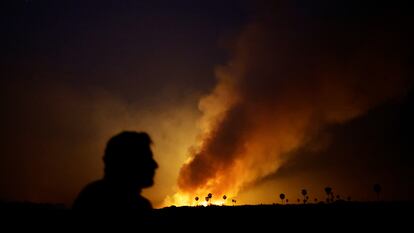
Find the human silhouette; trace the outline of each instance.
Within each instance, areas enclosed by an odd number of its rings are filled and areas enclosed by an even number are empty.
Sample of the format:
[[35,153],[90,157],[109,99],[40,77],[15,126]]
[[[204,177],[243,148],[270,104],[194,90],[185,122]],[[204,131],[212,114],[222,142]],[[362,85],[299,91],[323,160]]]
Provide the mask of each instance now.
[[103,158],[104,164],[104,177],[87,185],[80,193],[74,202],[73,209],[109,211],[114,210],[135,210],[137,213],[148,214],[152,211],[152,204],[146,199],[140,195],[142,189],[153,185],[153,179],[158,165],[153,158],[153,154],[150,147],[152,142],[148,134],[143,132],[138,132],[124,131],[114,136],[108,141]]

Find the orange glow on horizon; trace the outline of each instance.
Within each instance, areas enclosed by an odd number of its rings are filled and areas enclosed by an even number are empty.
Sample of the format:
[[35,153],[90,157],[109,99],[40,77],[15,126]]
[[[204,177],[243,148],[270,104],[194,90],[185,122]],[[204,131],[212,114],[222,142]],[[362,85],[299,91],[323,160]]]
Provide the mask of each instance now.
[[[232,199],[231,197],[227,197],[226,199],[223,199],[223,195],[217,195],[217,196],[213,194],[211,199],[207,202],[206,198],[208,194],[207,192],[205,195],[192,195],[181,192],[178,192],[173,195],[166,198],[163,204],[163,207],[176,206],[203,206],[205,207],[211,205],[218,205],[216,206],[228,205],[230,204]],[[195,200],[196,197],[199,197],[198,201]]]

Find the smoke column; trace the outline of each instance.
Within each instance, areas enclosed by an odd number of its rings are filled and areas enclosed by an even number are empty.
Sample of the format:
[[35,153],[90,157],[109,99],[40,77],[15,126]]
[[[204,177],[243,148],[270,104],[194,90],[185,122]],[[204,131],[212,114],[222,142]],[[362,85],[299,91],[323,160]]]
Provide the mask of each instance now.
[[402,62],[395,57],[400,57],[403,49],[398,46],[398,34],[392,33],[392,23],[389,28],[378,24],[373,20],[362,17],[357,22],[349,22],[346,17],[331,17],[324,15],[309,15],[291,7],[284,8],[279,6],[269,9],[247,26],[235,41],[232,51],[232,59],[224,66],[216,68],[217,85],[209,94],[200,100],[199,107],[203,115],[200,121],[199,143],[189,149],[189,159],[181,168],[178,181],[178,191],[169,203],[189,204],[195,195],[206,195],[210,192],[217,196],[223,195],[234,196],[242,189],[275,172],[290,156],[296,150],[304,146],[323,128],[333,124],[340,124],[362,115],[370,109],[403,93],[405,83]]

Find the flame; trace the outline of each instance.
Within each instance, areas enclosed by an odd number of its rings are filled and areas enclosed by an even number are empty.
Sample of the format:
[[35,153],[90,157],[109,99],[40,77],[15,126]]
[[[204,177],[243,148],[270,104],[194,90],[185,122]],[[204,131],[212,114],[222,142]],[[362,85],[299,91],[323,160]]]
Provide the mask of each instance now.
[[[213,194],[211,199],[208,202],[205,198],[207,197],[208,193],[209,192],[204,192],[203,195],[192,195],[188,193],[182,192],[178,192],[173,195],[166,198],[164,202],[164,206],[203,206],[205,207],[210,205],[214,205],[221,206],[229,204],[231,202],[232,198],[227,197],[226,199],[223,199],[223,195],[218,195],[216,196]],[[196,197],[199,197],[198,201],[195,200]]]

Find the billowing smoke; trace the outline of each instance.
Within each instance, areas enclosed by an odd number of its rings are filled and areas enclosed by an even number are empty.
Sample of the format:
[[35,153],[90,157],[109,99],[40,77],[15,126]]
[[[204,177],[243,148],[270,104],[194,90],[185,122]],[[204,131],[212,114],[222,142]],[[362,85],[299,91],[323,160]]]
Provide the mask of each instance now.
[[[198,144],[191,148],[188,161],[182,166],[178,181],[179,190],[175,202],[185,204],[184,196],[205,195],[210,192],[217,196],[225,194],[235,196],[240,190],[277,171],[293,152],[303,147],[325,127],[334,124],[340,124],[362,115],[370,109],[396,97],[404,92],[405,80],[403,70],[401,36],[393,30],[398,22],[380,22],[368,12],[359,12],[359,16],[353,15],[352,19],[345,14],[333,16],[336,12],[320,12],[316,15],[298,7],[273,7],[249,24],[236,40],[232,51],[233,56],[227,65],[217,68],[218,83],[212,92],[200,100],[199,107],[203,114],[200,124],[201,131]],[[387,11],[377,12],[383,20]]]

